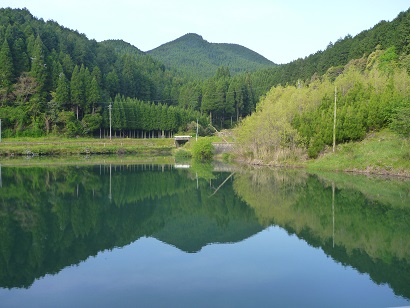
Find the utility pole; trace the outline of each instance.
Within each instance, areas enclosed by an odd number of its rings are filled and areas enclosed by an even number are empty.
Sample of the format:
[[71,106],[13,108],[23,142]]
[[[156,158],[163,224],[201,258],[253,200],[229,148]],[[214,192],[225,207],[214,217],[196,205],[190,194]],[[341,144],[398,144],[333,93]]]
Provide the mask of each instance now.
[[109,133],[110,141],[112,137],[111,132],[112,120],[111,113],[112,107],[111,102],[108,108],[109,108],[109,127],[110,125],[109,131]]
[[1,129],[1,118],[0,121],[0,143],[1,141],[1,132],[2,134]]
[[335,90],[334,107],[334,116],[333,133],[333,153],[335,152],[336,140],[336,116],[337,100],[337,88],[335,85]]
[[196,133],[196,142],[198,139],[198,120],[197,118],[197,122]]

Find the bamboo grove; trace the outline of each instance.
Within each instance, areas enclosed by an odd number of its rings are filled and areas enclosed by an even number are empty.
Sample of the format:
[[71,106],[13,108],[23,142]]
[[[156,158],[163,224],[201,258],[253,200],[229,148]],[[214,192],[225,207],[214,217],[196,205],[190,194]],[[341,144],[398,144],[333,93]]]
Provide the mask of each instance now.
[[[245,119],[238,128],[237,132],[241,145],[241,154],[250,159],[256,159],[279,162],[288,159],[299,159],[306,154],[314,159],[326,147],[332,145],[334,131],[337,143],[343,143],[352,141],[361,140],[369,133],[388,128],[405,137],[410,137],[410,55],[406,54],[398,55],[394,46],[386,50],[377,49],[367,57],[350,61],[345,67],[331,68],[320,78],[313,78],[307,83],[300,82],[295,86],[278,86],[272,88],[258,106],[257,111],[251,116]],[[333,124],[336,119],[336,126],[334,130]],[[335,101],[337,101],[335,114]]]

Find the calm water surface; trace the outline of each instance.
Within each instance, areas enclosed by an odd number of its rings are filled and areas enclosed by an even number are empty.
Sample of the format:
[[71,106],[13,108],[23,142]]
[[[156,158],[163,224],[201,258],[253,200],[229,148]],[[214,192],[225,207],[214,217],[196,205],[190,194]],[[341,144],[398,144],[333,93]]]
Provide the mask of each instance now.
[[244,307],[267,306],[298,307],[393,307],[410,305],[410,181],[335,174],[311,175],[300,171],[244,170],[228,171],[220,168],[215,171],[203,166],[180,169],[170,165],[99,165],[76,167],[1,167],[0,179],[0,307]]

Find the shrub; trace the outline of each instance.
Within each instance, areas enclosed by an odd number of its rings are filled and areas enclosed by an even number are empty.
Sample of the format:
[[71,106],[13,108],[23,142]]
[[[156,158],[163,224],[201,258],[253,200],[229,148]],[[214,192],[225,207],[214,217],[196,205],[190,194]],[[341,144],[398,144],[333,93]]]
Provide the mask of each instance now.
[[312,138],[311,142],[308,148],[308,154],[309,158],[317,158],[320,152],[324,149],[325,145],[325,144],[321,138],[319,137],[315,138],[317,139]]
[[193,144],[192,149],[192,155],[194,159],[203,161],[207,160],[211,160],[213,157],[214,149],[213,147],[211,138],[210,138],[204,137],[206,138],[201,138]]
[[405,137],[410,137],[410,106],[402,106],[404,107],[397,108],[395,112],[392,116],[391,119],[390,128],[399,134]]

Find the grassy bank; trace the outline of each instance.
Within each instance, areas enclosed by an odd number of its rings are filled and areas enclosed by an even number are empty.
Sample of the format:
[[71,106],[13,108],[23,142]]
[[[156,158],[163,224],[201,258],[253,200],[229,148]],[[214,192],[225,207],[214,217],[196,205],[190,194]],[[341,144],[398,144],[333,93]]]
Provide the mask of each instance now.
[[[191,150],[195,141],[191,140],[182,148],[175,152],[174,139],[111,139],[67,139],[55,138],[48,138],[1,139],[0,147],[0,160],[2,164],[31,164],[36,163],[41,164],[47,157],[47,162],[51,161],[57,163],[62,162],[85,163],[116,162],[120,161],[124,163],[137,160],[142,162],[155,163],[160,159],[173,155],[177,158],[182,155],[184,159],[190,159],[192,155]],[[362,142],[354,142],[338,145],[334,154],[330,148],[316,159],[304,161],[297,160],[283,163],[284,166],[303,167],[311,172],[330,171],[337,171],[373,174],[392,175],[410,177],[410,139],[404,139],[389,131],[384,131],[370,134]],[[220,142],[221,138],[213,137],[211,142]],[[14,157],[24,157],[26,160],[18,161]],[[262,165],[265,163],[257,161]]]
[[3,167],[7,166],[20,167],[26,166],[30,167],[37,166],[42,167],[46,166],[48,167],[52,166],[73,165],[77,166],[84,165],[105,165],[109,164],[116,165],[134,165],[138,164],[161,165],[171,165],[175,163],[174,157],[167,155],[168,156],[152,155],[111,155],[92,155],[88,156],[84,155],[54,156],[24,156],[4,157],[0,157],[0,166]]
[[55,138],[34,138],[12,139],[2,139],[0,146],[0,157],[27,156],[57,156],[82,155],[125,154],[123,155],[138,154],[143,155],[158,154],[171,155],[171,151],[175,147],[174,140],[169,138],[159,139],[105,139],[83,138],[73,139]]
[[362,142],[354,142],[338,145],[335,153],[328,151],[315,160],[311,160],[307,162],[307,166],[308,170],[326,170],[352,172],[360,173],[377,174],[394,175],[410,177],[410,139],[404,139],[389,131],[385,131],[369,134]]

